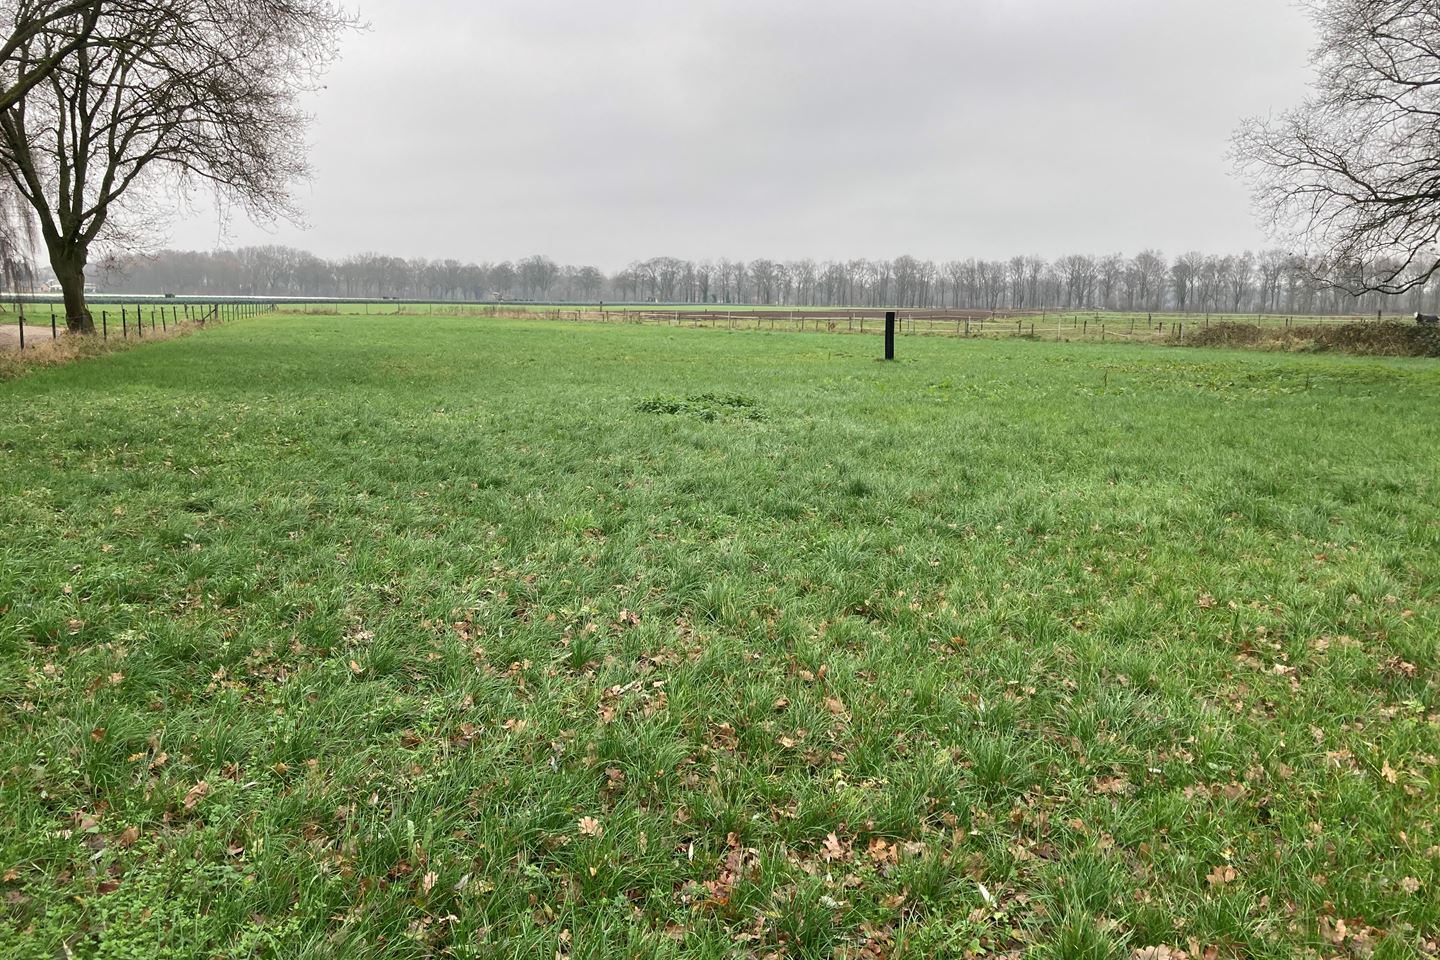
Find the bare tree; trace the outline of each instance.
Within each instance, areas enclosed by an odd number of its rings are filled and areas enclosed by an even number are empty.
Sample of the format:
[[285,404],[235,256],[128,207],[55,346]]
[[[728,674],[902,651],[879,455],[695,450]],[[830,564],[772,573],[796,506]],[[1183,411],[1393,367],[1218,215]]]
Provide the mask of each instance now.
[[[301,149],[305,118],[297,100],[335,55],[338,37],[354,21],[328,0],[100,0],[101,13],[85,40],[0,118],[0,163],[33,212],[65,301],[67,324],[74,331],[94,332],[94,324],[84,298],[85,269],[94,246],[125,247],[124,219],[144,225],[159,190],[168,187],[184,194],[200,184],[213,189],[222,208],[239,207],[257,219],[296,218],[288,187],[307,170]],[[17,56],[22,64],[49,60],[86,29],[86,14],[75,14],[21,43]]]
[[1124,273],[1126,259],[1119,253],[1104,256],[1100,259],[1097,266],[1100,301],[1100,306],[1104,309],[1113,309],[1115,305],[1115,295],[1121,283]]
[[1241,312],[1242,305],[1251,292],[1256,266],[1254,254],[1247,250],[1242,256],[1230,258],[1230,268],[1227,275],[1231,311],[1237,314]]
[[1255,182],[1258,204],[1278,234],[1314,250],[1316,275],[1353,292],[1401,293],[1425,281],[1440,268],[1436,245],[1440,232],[1440,21],[1440,6],[1432,0],[1309,0],[1321,41],[1311,57],[1316,70],[1315,90],[1302,106],[1273,120],[1249,119],[1236,134],[1236,157]]
[[1163,302],[1164,286],[1169,268],[1163,253],[1154,249],[1143,251],[1134,258],[1134,267],[1137,275],[1136,279],[1137,309],[1155,310],[1160,308]]
[[518,266],[518,277],[525,295],[531,299],[542,299],[546,298],[559,273],[559,266],[551,258],[541,255],[534,255],[521,261]]
[[1065,306],[1073,308],[1084,308],[1092,305],[1092,293],[1096,280],[1097,265],[1094,256],[1077,254],[1063,257],[1055,264],[1063,279],[1065,292]]

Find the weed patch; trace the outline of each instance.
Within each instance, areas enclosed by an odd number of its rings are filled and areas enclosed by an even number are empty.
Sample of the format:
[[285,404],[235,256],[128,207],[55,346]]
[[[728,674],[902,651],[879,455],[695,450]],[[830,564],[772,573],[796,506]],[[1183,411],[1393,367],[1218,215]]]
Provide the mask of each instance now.
[[1387,321],[1337,324],[1296,325],[1289,327],[1232,323],[1220,323],[1186,332],[1183,341],[1172,337],[1172,341],[1195,347],[1232,347],[1269,350],[1352,353],[1361,355],[1411,357],[1440,357],[1440,328]]
[[685,397],[671,396],[654,396],[643,399],[636,404],[636,409],[641,412],[658,414],[690,416],[708,422],[729,417],[755,421],[765,419],[757,400],[751,397],[735,394],[704,393]]

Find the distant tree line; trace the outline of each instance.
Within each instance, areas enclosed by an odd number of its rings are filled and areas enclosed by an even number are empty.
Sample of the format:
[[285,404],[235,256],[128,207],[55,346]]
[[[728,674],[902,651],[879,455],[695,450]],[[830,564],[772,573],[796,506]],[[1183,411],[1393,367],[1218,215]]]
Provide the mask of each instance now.
[[[294,248],[270,245],[206,252],[168,250],[105,267],[97,278],[102,290],[119,293],[168,293],[201,295],[326,296],[480,302],[497,300],[636,301],[707,304],[929,308],[992,310],[1108,310],[1234,314],[1267,313],[1346,315],[1436,310],[1440,302],[1440,282],[1422,282],[1398,297],[1372,291],[1356,296],[1329,279],[1317,279],[1313,261],[1277,250],[1220,257],[1191,251],[1172,258],[1150,249],[1133,256],[1076,254],[1049,260],[1031,255],[995,261],[971,259],[939,262],[903,256],[890,260],[685,260],[666,256],[635,262],[611,275],[593,266],[562,265],[543,255],[497,263],[397,258],[369,252],[331,261]],[[1389,267],[1355,267],[1356,281]]]

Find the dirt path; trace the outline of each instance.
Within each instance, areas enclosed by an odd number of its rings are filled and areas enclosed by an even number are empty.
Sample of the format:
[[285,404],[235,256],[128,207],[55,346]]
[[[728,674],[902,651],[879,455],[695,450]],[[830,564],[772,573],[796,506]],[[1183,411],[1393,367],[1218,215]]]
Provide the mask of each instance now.
[[[11,322],[0,322],[0,351],[11,350],[18,350],[20,338],[18,324]],[[28,322],[25,327],[25,339],[27,348],[34,345],[52,340],[48,317],[43,325],[33,325]],[[64,337],[64,330],[60,329],[60,335]]]

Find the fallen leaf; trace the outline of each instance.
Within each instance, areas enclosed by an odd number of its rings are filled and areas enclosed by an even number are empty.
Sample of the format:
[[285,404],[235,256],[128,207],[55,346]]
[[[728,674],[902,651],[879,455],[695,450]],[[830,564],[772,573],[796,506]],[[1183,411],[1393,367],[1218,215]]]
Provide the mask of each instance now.
[[588,816],[581,818],[578,822],[578,827],[581,835],[596,838],[603,836],[604,830],[603,826],[598,819]]
[[1215,867],[1211,873],[1207,875],[1207,880],[1212,886],[1219,887],[1223,886],[1236,880],[1237,874],[1234,868],[1228,865],[1223,865]]
[[1131,789],[1131,783],[1125,777],[1103,777],[1095,780],[1095,791],[1100,794],[1127,795]]
[[207,781],[202,780],[193,785],[185,796],[183,802],[184,808],[188,810],[193,809],[199,802],[204,797],[210,792],[210,786]]
[[1183,951],[1164,945],[1155,945],[1135,949],[1134,960],[1183,960],[1187,956]]

